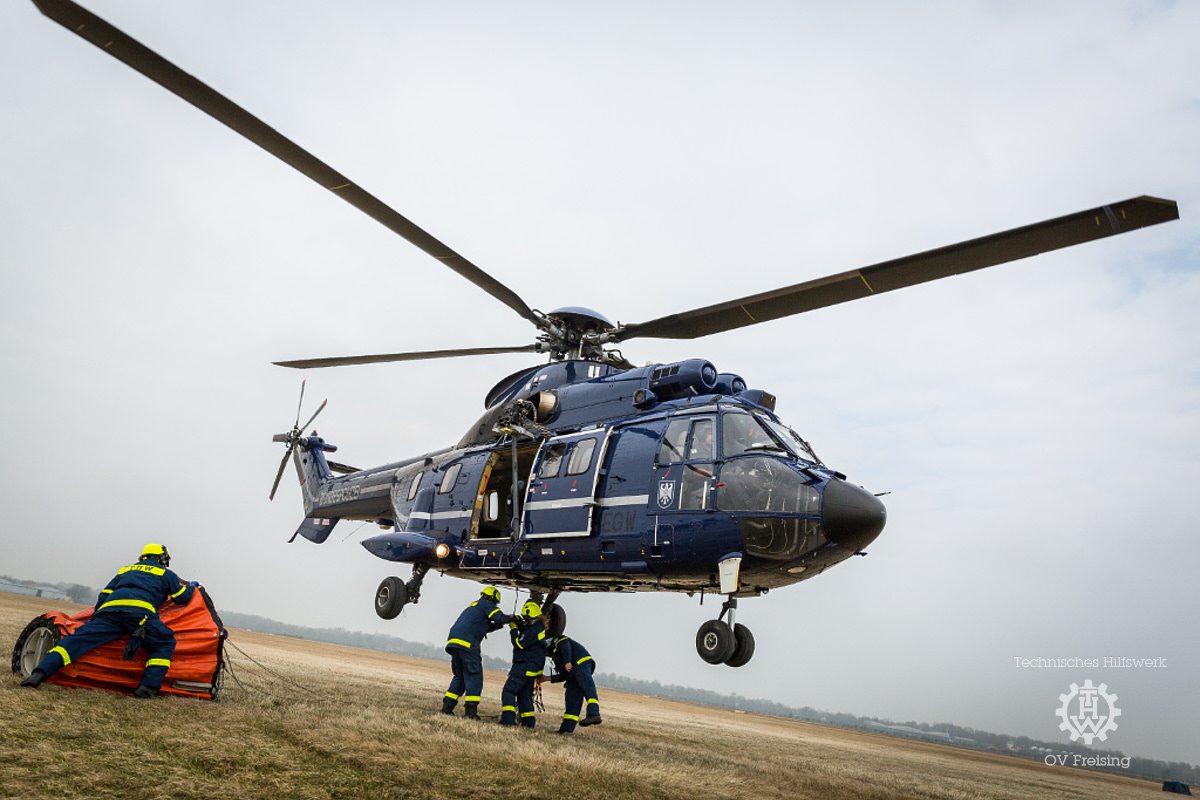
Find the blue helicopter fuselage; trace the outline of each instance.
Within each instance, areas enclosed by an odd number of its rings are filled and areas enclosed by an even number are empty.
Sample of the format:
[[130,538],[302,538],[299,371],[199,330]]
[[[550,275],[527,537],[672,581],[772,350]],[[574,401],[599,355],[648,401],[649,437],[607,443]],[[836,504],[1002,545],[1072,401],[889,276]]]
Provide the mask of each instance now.
[[718,373],[708,361],[695,360],[630,369],[589,361],[557,362],[513,374],[489,393],[487,412],[455,447],[396,463],[333,478],[322,452],[333,449],[317,436],[305,438],[295,457],[305,497],[306,520],[297,533],[321,543],[338,519],[371,519],[390,530],[361,542],[373,554],[386,560],[419,564],[460,577],[545,591],[717,591],[719,562],[740,557],[737,595],[754,595],[811,577],[861,551],[883,528],[886,513],[880,500],[822,464],[807,444],[776,417],[772,395],[747,388],[739,376]]

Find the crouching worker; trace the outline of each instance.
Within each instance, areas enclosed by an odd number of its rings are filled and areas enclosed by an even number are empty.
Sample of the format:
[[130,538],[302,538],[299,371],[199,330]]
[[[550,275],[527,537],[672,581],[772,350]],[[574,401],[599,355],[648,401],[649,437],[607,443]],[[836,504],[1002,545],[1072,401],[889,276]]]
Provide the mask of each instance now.
[[466,718],[478,719],[478,707],[482,692],[483,678],[481,650],[482,641],[489,632],[499,629],[513,618],[500,611],[501,594],[495,586],[487,586],[482,590],[480,599],[470,604],[459,616],[449,632],[446,652],[451,656],[453,678],[443,698],[442,713],[452,715],[459,699],[463,699]]
[[513,644],[513,663],[502,691],[502,713],[500,719],[502,725],[516,725],[519,713],[520,725],[533,729],[536,723],[534,710],[533,693],[536,678],[542,675],[547,652],[546,643],[546,627],[548,620],[543,616],[541,608],[536,602],[528,601],[523,605],[520,620],[510,623],[510,634]]
[[157,610],[169,599],[181,606],[190,602],[197,583],[184,583],[169,569],[170,555],[162,544],[145,545],[136,564],[122,567],[101,592],[96,604],[94,615],[73,634],[65,638],[44,657],[21,685],[36,688],[53,673],[94,649],[122,636],[133,635],[126,657],[136,653],[139,642],[149,652],[142,678],[133,695],[140,698],[156,697],[170,665],[176,644],[174,634],[157,616]]
[[[583,645],[563,635],[550,640],[548,651],[554,663],[555,673],[549,680],[554,683],[565,682],[564,714],[558,733],[565,734],[573,733],[577,724],[588,726],[602,723],[600,708],[594,679],[595,661]],[[580,715],[586,700],[586,712],[581,720]]]

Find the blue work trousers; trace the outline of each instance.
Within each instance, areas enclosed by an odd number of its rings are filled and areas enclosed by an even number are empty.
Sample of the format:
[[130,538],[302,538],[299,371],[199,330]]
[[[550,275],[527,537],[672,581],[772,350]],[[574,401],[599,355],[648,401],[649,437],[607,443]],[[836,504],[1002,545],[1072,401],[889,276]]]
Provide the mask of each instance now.
[[533,699],[534,679],[540,670],[529,675],[523,667],[516,667],[510,672],[502,690],[502,710],[500,725],[516,725],[519,717],[521,726],[533,728],[536,723]]
[[38,664],[36,668],[49,676],[65,665],[77,660],[92,650],[121,637],[133,634],[140,628],[144,631],[143,645],[149,653],[140,685],[155,689],[160,689],[176,645],[174,634],[158,617],[141,611],[127,611],[113,610],[98,613],[86,622],[74,633],[61,640]]
[[479,703],[481,697],[483,682],[482,660],[480,652],[476,648],[467,649],[456,645],[446,646],[446,652],[451,656],[453,677],[444,698],[456,702],[460,699],[465,703]]
[[600,708],[593,674],[595,667],[595,661],[588,661],[581,665],[577,664],[566,674],[564,712],[561,728],[565,733],[573,731],[580,719],[580,713],[586,700],[586,717],[600,717]]

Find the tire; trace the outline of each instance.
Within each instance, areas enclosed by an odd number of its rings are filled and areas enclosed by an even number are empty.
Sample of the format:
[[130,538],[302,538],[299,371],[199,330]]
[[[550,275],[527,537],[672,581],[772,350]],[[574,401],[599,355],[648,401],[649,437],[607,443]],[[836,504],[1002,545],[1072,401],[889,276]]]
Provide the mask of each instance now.
[[737,622],[733,629],[735,641],[735,647],[733,653],[725,662],[728,667],[741,667],[748,663],[754,654],[755,646],[755,640],[749,628]]
[[407,587],[401,579],[393,575],[384,579],[378,587],[375,598],[375,609],[378,616],[388,620],[393,619],[400,614],[408,599]]
[[548,636],[556,637],[561,635],[565,630],[567,622],[566,610],[556,603],[547,606],[543,608],[543,613],[549,617],[549,628],[547,632]]
[[12,653],[12,672],[27,678],[36,665],[47,652],[56,645],[61,637],[57,627],[45,617],[39,616],[30,622],[18,637]]
[[696,636],[696,649],[701,658],[709,664],[721,664],[727,661],[732,655],[736,646],[736,641],[733,632],[727,624],[719,620],[709,620],[700,626]]

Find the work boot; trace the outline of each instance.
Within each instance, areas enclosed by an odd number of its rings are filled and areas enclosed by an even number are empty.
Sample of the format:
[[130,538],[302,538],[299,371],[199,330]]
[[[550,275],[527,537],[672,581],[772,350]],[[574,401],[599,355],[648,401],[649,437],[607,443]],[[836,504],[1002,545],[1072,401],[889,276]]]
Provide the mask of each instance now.
[[159,689],[141,684],[133,691],[133,696],[140,699],[151,699],[156,698],[159,694]]
[[469,719],[478,720],[480,719],[478,712],[478,702],[466,702],[464,706],[465,717]]
[[586,716],[578,723],[582,726],[588,726],[601,724],[602,720],[600,714],[590,716]]
[[46,678],[47,676],[41,669],[36,669],[31,672],[31,674],[22,681],[20,685],[27,688],[37,689]]
[[564,734],[568,735],[573,734],[573,729],[568,727],[564,722],[557,731],[558,734]]
[[458,702],[444,696],[441,713],[448,715],[454,715],[454,710]]

